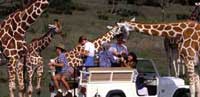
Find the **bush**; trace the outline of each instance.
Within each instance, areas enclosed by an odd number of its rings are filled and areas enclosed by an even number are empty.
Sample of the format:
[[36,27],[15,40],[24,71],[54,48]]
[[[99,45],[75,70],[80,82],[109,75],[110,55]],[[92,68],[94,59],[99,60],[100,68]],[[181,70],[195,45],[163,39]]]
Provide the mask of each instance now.
[[62,14],[62,13],[67,14],[72,14],[72,7],[73,3],[72,0],[54,0],[50,3],[49,8],[49,10],[51,13]]
[[177,14],[176,16],[177,20],[179,20],[188,19],[188,15],[186,14]]
[[72,8],[73,10],[82,11],[86,11],[88,8],[82,4],[77,3],[73,3]]
[[95,12],[97,13],[98,19],[103,20],[108,20],[109,18],[108,14],[105,12],[99,11]]
[[117,15],[119,15],[123,17],[137,16],[139,15],[138,12],[132,10],[126,9],[120,9],[117,11]]

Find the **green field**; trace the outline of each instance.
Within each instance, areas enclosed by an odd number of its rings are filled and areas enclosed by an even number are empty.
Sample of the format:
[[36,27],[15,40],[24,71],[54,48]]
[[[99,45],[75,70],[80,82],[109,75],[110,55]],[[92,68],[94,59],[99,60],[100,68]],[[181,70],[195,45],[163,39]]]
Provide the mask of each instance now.
[[[81,10],[73,10],[72,15],[58,14],[46,13],[41,16],[31,27],[28,31],[26,38],[29,43],[34,37],[39,37],[47,31],[47,25],[53,21],[53,19],[57,18],[62,21],[64,35],[60,36],[56,36],[49,47],[42,52],[43,57],[45,58],[45,62],[44,67],[45,67],[44,74],[42,82],[42,92],[40,97],[49,97],[48,86],[50,77],[47,71],[48,71],[46,63],[47,63],[49,59],[55,57],[54,45],[57,43],[62,42],[65,44],[68,50],[72,49],[77,43],[79,36],[83,35],[87,36],[90,40],[94,39],[99,36],[104,34],[104,33],[109,30],[105,27],[108,25],[113,25],[121,19],[130,19],[135,16],[122,16],[106,12],[112,8],[112,5],[108,5],[105,0],[73,0],[74,4],[80,8],[87,9],[83,11]],[[137,33],[131,33],[127,44],[129,51],[134,51],[137,55],[139,57],[149,58],[153,59],[156,63],[160,73],[163,75],[167,75],[167,70],[166,68],[167,64],[165,50],[164,52],[163,38],[157,37],[152,37],[144,35]],[[136,5],[124,4],[123,2],[117,6],[117,8],[137,12],[136,21],[151,22],[161,22],[162,18],[162,12],[160,7]],[[194,7],[188,6],[184,6],[176,4],[172,4],[166,8],[165,13],[165,21],[170,22],[177,21],[177,15],[189,15]],[[8,86],[7,79],[6,66],[2,66],[0,69],[0,97],[8,97]],[[102,16],[107,19],[100,19],[99,16]],[[36,95],[32,97],[37,97]]]

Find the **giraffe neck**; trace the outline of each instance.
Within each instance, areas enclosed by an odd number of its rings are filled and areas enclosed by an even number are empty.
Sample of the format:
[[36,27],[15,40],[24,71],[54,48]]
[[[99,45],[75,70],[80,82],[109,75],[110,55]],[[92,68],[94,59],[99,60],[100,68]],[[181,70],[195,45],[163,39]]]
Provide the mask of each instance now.
[[31,24],[35,22],[38,17],[42,14],[44,10],[48,5],[48,1],[46,0],[33,0],[35,1],[31,3],[30,6],[27,7],[22,10],[17,10],[17,11],[12,13],[2,22],[0,26],[2,27],[0,28],[4,28],[8,29],[9,27],[7,26],[13,26],[9,28],[11,29],[10,30],[14,31],[16,33],[20,34],[21,36],[25,36],[24,35],[26,31],[30,26]]
[[21,23],[24,23],[24,27],[23,24],[22,25],[24,30],[27,30],[32,23],[36,21],[36,20],[44,11],[48,5],[48,0],[36,0],[28,7],[24,9],[26,10],[23,10],[21,15],[22,17],[23,22]]
[[194,27],[198,24],[196,22],[192,21],[182,21],[184,22],[171,23],[155,24],[149,24],[139,23],[133,22],[129,22],[130,25],[131,23],[132,28],[137,32],[145,34],[152,36],[158,36],[170,38],[177,38],[181,37],[183,33],[185,30],[186,29],[189,27]]
[[48,48],[48,46],[51,42],[53,38],[53,36],[54,36],[56,32],[55,33],[55,29],[50,29],[48,32],[41,37],[36,39],[33,39],[31,43],[30,44],[31,49],[33,49],[37,51],[41,51],[40,52],[46,48],[47,46]]
[[96,52],[98,52],[101,48],[102,42],[108,42],[106,43],[110,42],[113,37],[114,39],[114,33],[111,31],[108,32],[94,40],[92,42],[95,46]]
[[[66,56],[68,60],[68,64],[71,66],[80,66],[82,65],[82,61],[83,61],[79,55],[81,51],[82,52],[84,50],[83,46],[79,45],[76,45],[75,48],[74,48],[71,50],[67,52],[66,51]],[[114,33],[111,31],[108,32],[94,40],[92,42],[95,46],[96,52],[98,52],[101,46],[102,41],[106,42],[110,42],[113,37],[114,37]]]
[[[114,36],[113,32],[110,31],[101,36],[97,38],[92,41],[91,41],[95,46],[96,52],[98,52],[101,47],[102,42],[110,42],[111,40]],[[81,45],[76,45],[78,46],[74,46],[76,47],[68,53],[72,53],[76,54],[83,51],[83,47]]]

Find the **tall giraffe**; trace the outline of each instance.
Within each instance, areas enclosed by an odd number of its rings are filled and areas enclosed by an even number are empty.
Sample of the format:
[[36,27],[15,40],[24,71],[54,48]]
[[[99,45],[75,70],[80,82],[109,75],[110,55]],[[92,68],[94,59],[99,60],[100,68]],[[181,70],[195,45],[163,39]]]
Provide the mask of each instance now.
[[27,45],[28,51],[28,53],[26,57],[26,66],[28,74],[27,73],[28,77],[29,84],[28,89],[28,97],[32,97],[33,88],[32,87],[32,78],[35,71],[37,72],[37,84],[36,89],[39,90],[40,90],[41,86],[40,87],[41,81],[43,70],[43,57],[41,56],[41,52],[50,44],[53,38],[56,34],[62,34],[61,29],[61,25],[59,21],[55,20],[55,24],[54,25],[49,27],[49,31],[46,33],[41,37],[34,39]]
[[[184,64],[179,56],[178,51],[178,43],[182,42],[180,41],[178,41],[174,38],[165,38],[164,41],[164,45],[167,57],[169,62],[168,69],[168,75],[171,75],[172,74],[172,70],[177,78],[178,76],[179,78],[180,74],[181,72],[184,76],[185,72],[185,69],[183,64]],[[195,21],[200,22],[200,2],[196,2],[198,3],[195,3],[195,7],[190,16],[188,19],[190,20],[194,20]]]
[[200,97],[200,83],[199,76],[195,71],[195,65],[197,65],[200,55],[199,57],[200,51],[199,53],[200,47],[199,49],[200,45],[200,33],[199,35],[200,29],[200,25],[198,22],[189,20],[178,22],[171,23],[167,23],[151,24],[135,22],[134,20],[130,21],[127,21],[119,23],[118,24],[119,28],[124,27],[126,28],[126,31],[134,31],[152,36],[156,36],[173,38],[177,38],[177,39],[182,41],[183,42],[179,44],[178,47],[179,54],[184,61],[186,69],[188,75],[190,88],[191,96],[191,97],[195,97],[196,93],[195,92],[196,89],[197,93],[197,97]]
[[[92,41],[91,41],[95,46],[96,52],[98,52],[100,50],[102,42],[110,42],[112,38],[113,39],[116,35],[120,34],[122,34],[126,37],[125,38],[129,35],[127,34],[129,33],[121,31],[117,31],[117,30],[121,30],[122,29],[118,29],[117,26],[112,27],[108,26],[109,29],[112,29],[96,39]],[[80,52],[82,52],[84,50],[83,47],[84,46],[78,45],[76,46],[75,47],[75,48],[70,51],[66,52],[66,56],[68,61],[68,64],[72,66],[81,66],[83,65],[82,60],[82,58],[80,56]]]
[[26,53],[26,48],[25,43],[26,45],[25,38],[25,33],[32,23],[36,21],[37,17],[39,17],[42,13],[44,9],[48,6],[48,1],[46,0],[34,0],[31,4],[22,10],[18,10],[15,12],[9,15],[0,25],[0,32],[1,30],[0,36],[0,40],[3,54],[7,57],[9,61],[7,66],[9,86],[9,97],[14,97],[14,91],[16,86],[15,84],[16,74],[17,76],[19,88],[19,97],[22,97],[24,92],[23,71],[23,65],[16,65],[19,61],[20,57],[22,57],[24,53],[25,51]]

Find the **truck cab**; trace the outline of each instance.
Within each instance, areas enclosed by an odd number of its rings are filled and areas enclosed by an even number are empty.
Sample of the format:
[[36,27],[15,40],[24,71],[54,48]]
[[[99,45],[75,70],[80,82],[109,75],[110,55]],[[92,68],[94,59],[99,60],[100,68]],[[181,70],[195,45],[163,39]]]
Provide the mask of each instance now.
[[[137,68],[135,69],[124,67],[100,68],[102,67],[90,68],[89,67],[88,71],[81,71],[79,85],[79,90],[78,97],[189,97],[189,86],[185,85],[185,81],[183,79],[174,77],[161,77],[159,73],[153,60],[150,59],[138,58],[138,61]],[[139,89],[139,84],[143,84],[147,90],[148,91],[148,95],[146,95],[140,94]],[[142,79],[143,79],[142,83],[137,83]]]

